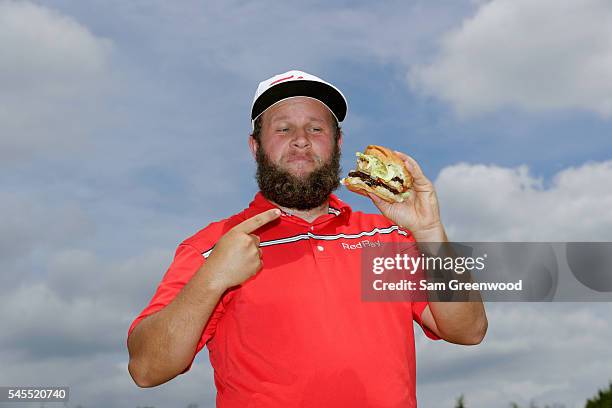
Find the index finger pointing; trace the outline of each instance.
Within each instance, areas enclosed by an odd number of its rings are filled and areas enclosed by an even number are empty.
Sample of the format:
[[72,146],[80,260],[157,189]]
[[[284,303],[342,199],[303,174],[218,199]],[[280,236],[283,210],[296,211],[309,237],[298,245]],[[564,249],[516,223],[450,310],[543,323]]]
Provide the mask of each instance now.
[[280,216],[281,212],[278,208],[274,209],[271,209],[264,212],[258,214],[238,224],[231,229],[235,230],[240,231],[248,234],[256,230],[266,224],[274,220]]

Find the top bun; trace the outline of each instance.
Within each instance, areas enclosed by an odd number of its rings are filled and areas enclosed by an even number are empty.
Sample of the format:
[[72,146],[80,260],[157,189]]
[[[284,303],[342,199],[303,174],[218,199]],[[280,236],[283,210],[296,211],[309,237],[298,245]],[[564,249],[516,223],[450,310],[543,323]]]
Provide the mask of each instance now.
[[391,163],[395,164],[402,169],[403,173],[403,178],[404,182],[403,184],[406,190],[411,187],[413,182],[413,178],[410,172],[406,166],[403,160],[393,151],[385,147],[377,145],[368,145],[364,151],[364,154],[370,155],[376,157],[384,163]]

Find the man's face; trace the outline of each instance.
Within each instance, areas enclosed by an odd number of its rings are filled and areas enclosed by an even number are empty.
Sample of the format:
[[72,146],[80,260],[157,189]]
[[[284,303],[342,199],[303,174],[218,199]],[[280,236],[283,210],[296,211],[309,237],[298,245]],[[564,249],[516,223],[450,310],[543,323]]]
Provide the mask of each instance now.
[[331,113],[321,102],[310,98],[296,97],[281,102],[268,109],[262,116],[262,123],[259,144],[251,138],[250,145],[257,161],[257,181],[264,196],[282,206],[301,210],[314,208],[324,203],[330,193],[338,187],[340,170],[339,165],[341,137],[336,143],[335,136],[335,128]]

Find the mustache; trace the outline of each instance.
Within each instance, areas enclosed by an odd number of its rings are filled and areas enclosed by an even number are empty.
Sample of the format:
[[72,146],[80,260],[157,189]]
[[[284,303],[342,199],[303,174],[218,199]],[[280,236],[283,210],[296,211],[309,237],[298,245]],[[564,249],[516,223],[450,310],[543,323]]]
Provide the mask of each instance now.
[[298,152],[291,152],[289,153],[283,157],[282,161],[287,162],[289,162],[295,160],[308,160],[319,164],[323,161],[322,160],[319,156],[311,152],[306,152],[302,153]]

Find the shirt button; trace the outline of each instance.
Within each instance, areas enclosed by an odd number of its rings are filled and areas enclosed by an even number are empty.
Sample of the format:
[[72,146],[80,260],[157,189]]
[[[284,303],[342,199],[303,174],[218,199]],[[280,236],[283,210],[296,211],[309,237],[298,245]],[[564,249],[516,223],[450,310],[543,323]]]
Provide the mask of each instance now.
[[317,249],[320,251],[324,251],[324,247],[319,245],[318,244]]

